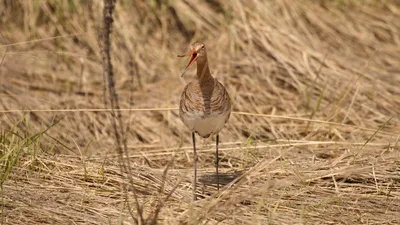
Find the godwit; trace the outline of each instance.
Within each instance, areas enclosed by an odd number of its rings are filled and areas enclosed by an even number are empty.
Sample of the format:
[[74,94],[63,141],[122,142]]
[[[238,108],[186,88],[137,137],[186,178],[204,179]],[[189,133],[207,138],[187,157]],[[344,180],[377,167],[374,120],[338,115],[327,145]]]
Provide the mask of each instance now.
[[197,165],[197,157],[195,139],[195,133],[204,138],[207,138],[211,135],[216,135],[216,159],[215,159],[217,183],[217,190],[219,190],[218,161],[219,163],[218,153],[219,133],[223,128],[230,116],[231,110],[230,98],[223,85],[212,76],[209,69],[206,49],[204,44],[200,42],[195,42],[190,47],[190,51],[184,55],[177,55],[180,57],[190,56],[191,57],[189,62],[181,76],[183,76],[190,66],[195,62],[197,63],[197,68],[196,79],[188,84],[183,91],[180,102],[180,117],[184,124],[191,130],[194,154],[194,168],[193,191],[193,199],[196,200]]

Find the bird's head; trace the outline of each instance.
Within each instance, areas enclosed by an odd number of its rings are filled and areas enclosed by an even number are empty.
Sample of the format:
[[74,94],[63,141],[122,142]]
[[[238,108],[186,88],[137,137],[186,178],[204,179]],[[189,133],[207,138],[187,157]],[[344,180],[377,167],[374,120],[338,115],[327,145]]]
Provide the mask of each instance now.
[[195,61],[202,62],[206,61],[207,59],[207,54],[206,49],[204,44],[200,42],[196,42],[190,45],[190,51],[186,54],[182,55],[178,55],[178,57],[184,57],[189,56],[191,57],[189,62],[182,74],[181,76],[183,77],[183,76],[188,69]]

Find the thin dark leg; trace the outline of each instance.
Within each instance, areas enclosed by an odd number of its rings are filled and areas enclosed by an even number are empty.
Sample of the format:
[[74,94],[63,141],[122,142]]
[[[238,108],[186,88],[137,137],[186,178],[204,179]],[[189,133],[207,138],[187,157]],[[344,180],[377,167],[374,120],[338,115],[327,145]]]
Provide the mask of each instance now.
[[193,200],[195,201],[197,200],[196,191],[197,174],[197,155],[195,141],[195,134],[196,133],[192,132],[192,138],[194,154],[194,171],[193,188]]
[[217,185],[217,189],[219,192],[219,174],[218,167],[219,161],[218,148],[219,140],[219,136],[217,133],[216,138],[216,169]]

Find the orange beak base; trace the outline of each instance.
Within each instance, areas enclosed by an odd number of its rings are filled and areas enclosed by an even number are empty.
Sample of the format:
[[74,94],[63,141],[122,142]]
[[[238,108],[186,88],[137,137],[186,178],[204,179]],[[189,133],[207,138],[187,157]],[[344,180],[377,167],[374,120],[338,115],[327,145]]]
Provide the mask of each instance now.
[[178,57],[192,56],[191,57],[191,58],[188,64],[184,70],[181,76],[182,77],[183,77],[185,73],[188,69],[198,58],[199,57],[195,50],[193,50],[188,53],[184,55],[178,55]]

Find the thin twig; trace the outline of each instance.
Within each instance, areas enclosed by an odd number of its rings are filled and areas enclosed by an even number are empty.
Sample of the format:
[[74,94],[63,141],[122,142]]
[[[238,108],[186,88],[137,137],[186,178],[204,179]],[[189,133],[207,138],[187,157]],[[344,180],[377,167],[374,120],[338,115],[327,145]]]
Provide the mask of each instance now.
[[[110,107],[111,105],[112,124],[116,140],[116,149],[117,149],[120,168],[122,173],[127,175],[129,183],[133,193],[135,201],[137,212],[138,215],[134,215],[131,208],[129,208],[129,212],[133,220],[138,224],[142,224],[144,223],[142,207],[139,202],[136,189],[133,180],[131,176],[132,175],[129,160],[126,160],[126,165],[123,157],[125,152],[125,158],[129,157],[127,147],[126,137],[124,133],[123,125],[119,108],[118,97],[115,87],[115,82],[111,60],[111,46],[110,37],[113,20],[113,13],[115,6],[116,0],[104,0],[103,17],[102,42],[103,75],[103,78],[107,77],[107,85],[109,93]],[[127,188],[125,185],[124,190],[126,200],[128,200]],[[129,203],[127,207],[130,207]]]
[[[309,122],[318,123],[336,126],[343,127],[353,128],[357,129],[371,132],[375,132],[377,130],[370,128],[353,125],[327,121],[314,119],[305,118],[288,116],[282,115],[275,115],[258,113],[244,112],[236,111],[238,112],[232,112],[232,114],[259,117],[264,117],[274,119],[283,119],[288,120]],[[0,113],[5,113],[26,112],[112,112],[112,109],[102,108],[104,109],[98,108],[99,109],[91,108],[93,109],[87,108],[89,109],[30,109],[26,110],[24,109],[20,109],[0,110]],[[178,110],[178,108],[172,107],[170,108],[166,107],[164,108],[123,108],[114,109],[113,108],[114,112],[132,111],[140,112],[149,111],[167,111]],[[393,133],[388,132],[380,132],[380,134],[391,135],[398,135]]]
[[27,41],[14,43],[10,44],[8,44],[0,46],[0,48],[6,48],[8,47],[20,45],[27,44],[35,43],[45,41],[57,39],[61,38],[74,37],[85,35],[85,33],[82,33],[78,34],[73,34],[63,35],[51,37],[39,39]]

